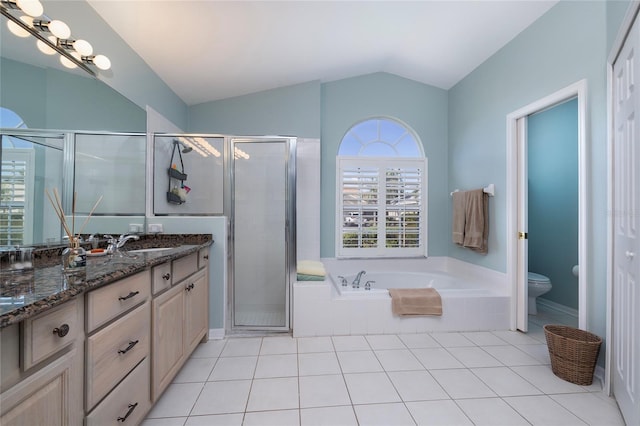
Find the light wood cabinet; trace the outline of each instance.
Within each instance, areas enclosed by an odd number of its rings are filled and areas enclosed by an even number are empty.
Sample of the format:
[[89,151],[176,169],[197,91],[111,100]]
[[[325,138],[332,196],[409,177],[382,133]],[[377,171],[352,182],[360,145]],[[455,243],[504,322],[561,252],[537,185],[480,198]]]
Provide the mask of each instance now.
[[173,278],[180,277],[186,277],[167,291],[154,298],[152,305],[152,401],[156,401],[172,380],[199,342],[206,338],[208,331],[208,268],[198,270],[198,258],[197,253],[173,262]]

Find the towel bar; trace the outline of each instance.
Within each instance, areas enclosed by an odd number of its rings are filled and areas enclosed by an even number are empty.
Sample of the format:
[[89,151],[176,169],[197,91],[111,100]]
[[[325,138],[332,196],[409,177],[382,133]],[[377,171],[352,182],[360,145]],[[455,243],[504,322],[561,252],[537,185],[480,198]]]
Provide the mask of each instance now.
[[[495,184],[489,184],[489,185],[483,188],[483,192],[487,193],[490,196],[494,196],[495,194]],[[461,191],[459,189],[455,189],[454,191],[450,193],[450,196],[453,196],[453,193]]]

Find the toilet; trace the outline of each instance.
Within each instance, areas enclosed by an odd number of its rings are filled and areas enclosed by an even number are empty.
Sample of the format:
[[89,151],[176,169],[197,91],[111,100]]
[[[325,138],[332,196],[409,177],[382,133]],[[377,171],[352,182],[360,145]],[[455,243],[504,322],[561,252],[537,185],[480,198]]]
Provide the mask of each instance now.
[[552,286],[549,278],[543,275],[529,271],[528,276],[528,311],[529,315],[537,315],[537,310],[536,301],[537,297],[542,295],[546,293],[551,290]]

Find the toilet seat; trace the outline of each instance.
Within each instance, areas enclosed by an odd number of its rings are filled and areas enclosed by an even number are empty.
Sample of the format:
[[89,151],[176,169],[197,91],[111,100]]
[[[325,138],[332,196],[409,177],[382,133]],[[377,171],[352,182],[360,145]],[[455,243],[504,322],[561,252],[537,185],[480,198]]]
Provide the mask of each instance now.
[[547,277],[543,275],[533,272],[528,272],[528,282],[534,284],[543,284],[550,283],[550,279]]

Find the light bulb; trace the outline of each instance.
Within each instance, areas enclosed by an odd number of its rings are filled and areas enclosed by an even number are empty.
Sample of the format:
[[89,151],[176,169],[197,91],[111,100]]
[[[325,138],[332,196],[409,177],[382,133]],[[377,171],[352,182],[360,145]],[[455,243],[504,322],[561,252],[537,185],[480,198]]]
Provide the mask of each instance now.
[[93,61],[97,68],[101,69],[102,70],[106,70],[110,69],[111,65],[110,61],[106,56],[102,55],[96,55],[93,59]]
[[79,39],[80,40],[76,40],[73,44],[74,49],[82,56],[88,56],[92,55],[93,51],[93,48],[90,43],[85,40]]
[[[30,36],[30,33],[16,23],[10,20],[7,21],[7,26],[10,32],[18,37],[25,38]],[[33,18],[26,16],[21,16],[20,19],[23,22],[28,26],[32,26],[33,22]]]
[[38,17],[43,14],[43,7],[39,0],[17,0],[16,3],[19,8],[25,13],[33,17]]
[[[43,53],[47,55],[53,55],[57,52],[54,49],[39,39],[36,44],[37,44],[38,49]],[[54,36],[50,36],[46,38],[55,45],[56,41],[56,39]]]
[[48,23],[48,27],[50,32],[55,36],[60,39],[66,39],[70,37],[71,33],[70,29],[67,24],[59,20],[54,20]]
[[[67,68],[73,69],[78,67],[77,66],[77,65],[66,57],[61,55],[60,60],[61,64]],[[76,59],[80,60],[81,58],[77,52],[70,52],[71,56],[75,57]]]

